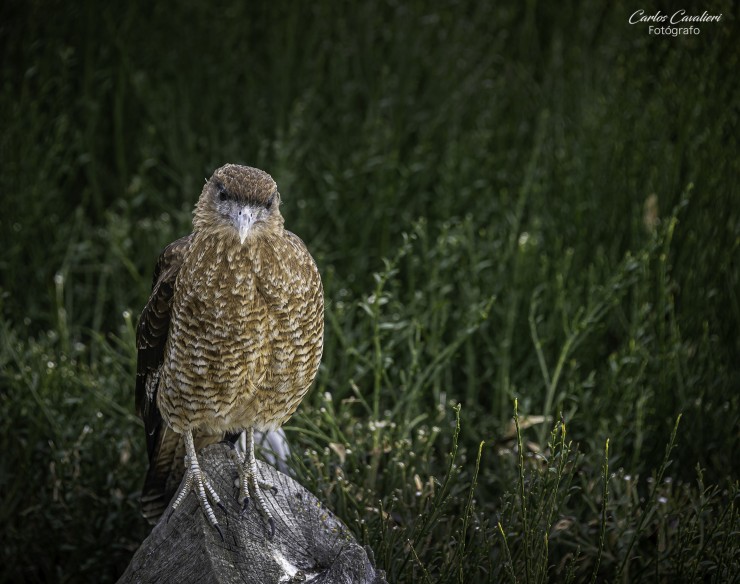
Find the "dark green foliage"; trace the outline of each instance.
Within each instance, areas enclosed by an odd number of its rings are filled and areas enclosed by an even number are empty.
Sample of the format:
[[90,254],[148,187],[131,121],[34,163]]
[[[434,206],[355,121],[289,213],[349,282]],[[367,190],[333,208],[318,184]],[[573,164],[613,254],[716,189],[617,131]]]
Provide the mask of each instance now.
[[322,269],[327,301],[326,355],[315,387],[287,428],[299,477],[346,522],[394,582],[735,581],[740,572],[737,453],[740,449],[740,177],[737,9],[732,2],[710,1],[696,13],[724,14],[722,22],[702,24],[699,37],[658,38],[626,20],[639,7],[626,3],[362,2],[182,2],[178,4],[8,1],[0,9],[0,329],[1,581],[112,581],[147,532],[136,503],[146,460],[141,427],[133,413],[134,326],[148,294],[154,261],[165,244],[190,231],[190,214],[205,177],[226,161],[258,166],[273,174],[282,191],[286,224],[306,241]]

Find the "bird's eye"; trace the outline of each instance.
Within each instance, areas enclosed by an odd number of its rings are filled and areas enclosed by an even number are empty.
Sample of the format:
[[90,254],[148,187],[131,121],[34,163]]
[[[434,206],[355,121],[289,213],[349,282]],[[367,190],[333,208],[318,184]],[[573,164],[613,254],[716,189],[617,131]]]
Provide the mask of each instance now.
[[220,181],[215,181],[215,187],[217,191],[218,200],[222,202],[233,199],[232,195],[227,189],[225,185]]
[[275,195],[272,195],[265,204],[265,208],[269,210],[272,206],[275,198]]

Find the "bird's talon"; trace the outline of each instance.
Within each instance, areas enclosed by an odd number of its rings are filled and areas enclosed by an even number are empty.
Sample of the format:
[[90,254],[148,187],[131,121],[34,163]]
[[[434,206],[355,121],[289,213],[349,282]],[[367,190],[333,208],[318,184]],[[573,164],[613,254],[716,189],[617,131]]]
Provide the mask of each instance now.
[[226,515],[227,511],[227,510],[225,506],[221,501],[217,501],[217,505]]
[[214,527],[217,531],[218,532],[222,542],[225,542],[224,536],[222,531],[218,523],[217,523],[213,525]]
[[250,500],[249,497],[245,497],[243,501],[242,508],[240,513],[240,517],[243,518],[246,513],[248,509]]
[[247,451],[245,459],[239,467],[240,482],[241,486],[240,493],[240,497],[244,496],[244,505],[241,514],[242,518],[245,514],[250,497],[254,499],[254,506],[269,526],[270,539],[273,538],[275,530],[275,523],[273,518],[267,508],[267,503],[261,490],[276,490],[273,484],[258,480],[258,470],[256,460],[254,454],[254,432],[252,428],[247,429]]

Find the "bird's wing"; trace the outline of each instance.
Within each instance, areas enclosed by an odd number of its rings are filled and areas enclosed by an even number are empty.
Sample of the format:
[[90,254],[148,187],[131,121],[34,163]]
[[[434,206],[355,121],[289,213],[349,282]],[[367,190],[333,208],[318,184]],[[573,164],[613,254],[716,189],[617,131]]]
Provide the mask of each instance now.
[[149,469],[142,494],[142,511],[149,521],[155,521],[169,502],[168,483],[179,481],[179,477],[171,476],[179,473],[173,467],[177,460],[180,437],[169,429],[164,423],[156,403],[158,385],[170,323],[170,314],[177,275],[192,241],[192,234],[175,241],[167,246],[160,256],[155,267],[151,294],[139,320],[136,337],[137,349],[136,410],[144,422],[149,460]]
[[[160,256],[155,267],[151,294],[139,320],[136,337],[137,354],[136,406],[137,414],[143,419],[148,436],[150,436],[162,419],[156,406],[156,395],[159,372],[163,362],[164,352],[170,325],[170,313],[177,275],[192,239],[192,234],[179,239],[167,246]],[[151,445],[148,440],[149,454],[151,459]]]

